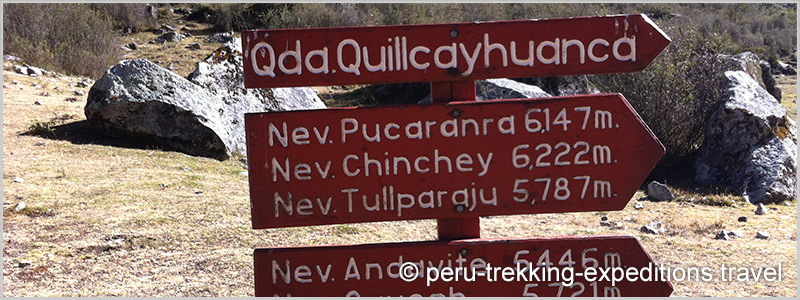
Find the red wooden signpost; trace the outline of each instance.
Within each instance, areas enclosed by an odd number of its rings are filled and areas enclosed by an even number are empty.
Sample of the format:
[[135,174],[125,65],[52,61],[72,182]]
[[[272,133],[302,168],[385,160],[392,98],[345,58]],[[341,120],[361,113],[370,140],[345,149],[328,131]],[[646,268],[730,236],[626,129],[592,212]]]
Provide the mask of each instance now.
[[[392,220],[437,218],[440,242],[260,249],[255,250],[256,296],[287,295],[331,296],[434,295],[519,296],[523,295],[644,296],[668,296],[673,289],[669,282],[655,280],[612,279],[609,267],[644,269],[652,261],[633,236],[614,236],[481,240],[479,216],[534,213],[621,210],[665,151],[663,147],[620,94],[475,102],[475,79],[631,72],[643,69],[669,44],[670,40],[643,14],[544,20],[349,28],[242,31],[245,87],[254,88],[430,81],[432,105],[247,114],[246,122],[253,228],[268,228]],[[399,260],[421,262],[419,267],[443,273],[442,264],[470,261],[469,272],[481,269],[489,272],[488,263],[510,268],[522,261],[554,266],[583,275],[572,283],[541,280],[449,281],[439,273],[435,282],[397,279],[395,268],[404,266]],[[591,266],[600,268],[593,280],[585,276]]]
[[[256,249],[254,258],[256,296],[404,296],[546,296],[550,297],[569,296],[620,296],[631,297],[654,296],[670,296],[672,285],[662,278],[658,267],[634,236],[574,236],[570,237],[516,239],[474,239],[464,240],[332,246]],[[628,269],[636,270],[628,278],[624,278]]]
[[649,64],[671,41],[644,15],[617,15],[619,16],[563,18],[540,20],[478,22],[472,23],[337,28],[271,30],[250,30],[242,32],[243,44],[245,87],[250,88],[415,82],[445,82],[494,78],[511,78],[628,72],[639,71]]
[[442,218],[462,218],[495,215],[622,210],[665,150],[620,94],[606,94],[523,100],[460,102],[422,106],[399,106],[251,114],[246,117],[253,227],[266,228],[377,221]]

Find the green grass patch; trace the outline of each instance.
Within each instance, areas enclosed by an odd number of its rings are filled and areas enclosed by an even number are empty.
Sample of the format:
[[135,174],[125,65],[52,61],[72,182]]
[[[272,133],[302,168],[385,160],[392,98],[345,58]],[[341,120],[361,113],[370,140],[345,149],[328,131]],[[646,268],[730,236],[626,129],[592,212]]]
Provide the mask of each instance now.
[[140,215],[132,217],[127,221],[137,226],[146,226],[161,225],[169,223],[173,220],[165,216],[155,216],[148,214]]
[[195,188],[203,188],[204,186],[202,182],[204,181],[204,176],[196,175],[187,175],[189,176],[184,176],[183,180],[181,181],[180,185],[184,187]]
[[31,135],[35,135],[45,137],[55,137],[55,127],[64,124],[68,121],[72,120],[76,118],[76,116],[71,114],[61,114],[53,113],[53,117],[46,121],[41,121],[37,119],[33,120],[32,123],[27,126],[27,131],[23,134]]

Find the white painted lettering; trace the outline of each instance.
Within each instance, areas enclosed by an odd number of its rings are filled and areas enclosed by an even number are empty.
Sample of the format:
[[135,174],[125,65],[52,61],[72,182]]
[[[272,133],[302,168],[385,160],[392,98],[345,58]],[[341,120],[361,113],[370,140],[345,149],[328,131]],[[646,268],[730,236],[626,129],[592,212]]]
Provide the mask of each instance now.
[[[361,55],[359,45],[355,40],[351,39],[345,39],[338,44],[337,51],[337,62],[339,67],[345,72],[355,74],[360,77],[360,73],[359,69],[361,64]],[[354,51],[355,62],[346,66],[343,60],[343,50],[345,46],[351,46]]]
[[[295,50],[288,50],[280,54],[278,58],[278,65],[280,70],[285,74],[289,75],[293,74],[302,75],[302,60],[300,56],[301,50],[301,44],[299,40],[296,40],[296,44]],[[285,62],[288,57],[294,58],[295,62],[295,67],[290,69],[286,69]]]
[[608,56],[607,54],[603,54],[602,56],[596,56],[594,51],[594,47],[598,45],[602,45],[606,47],[610,46],[609,45],[608,41],[605,40],[600,38],[597,38],[590,42],[588,49],[588,55],[591,60],[598,63],[603,62],[607,60]]
[[[447,45],[441,46],[435,50],[434,55],[434,62],[435,66],[441,69],[457,68],[457,60],[456,43],[452,43],[452,45]],[[442,52],[450,52],[450,61],[447,63],[443,63],[440,56]]]
[[[250,54],[252,67],[255,73],[260,76],[269,76],[274,78],[276,76],[274,72],[275,64],[275,53],[272,47],[268,43],[264,42],[260,42],[255,45],[252,49]],[[258,66],[256,53],[261,53],[261,57],[266,58],[267,51],[269,54],[270,65],[264,65],[261,67]]]
[[485,67],[489,69],[490,63],[490,53],[494,50],[499,50],[501,54],[503,67],[508,67],[508,60],[506,47],[499,43],[490,44],[489,39],[489,34],[485,32],[484,37],[484,59]]

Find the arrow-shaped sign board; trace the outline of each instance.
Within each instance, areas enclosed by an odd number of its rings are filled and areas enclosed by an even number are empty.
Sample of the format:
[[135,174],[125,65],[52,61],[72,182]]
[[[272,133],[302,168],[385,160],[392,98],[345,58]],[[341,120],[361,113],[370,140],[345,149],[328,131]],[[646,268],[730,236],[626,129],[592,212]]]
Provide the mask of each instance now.
[[550,297],[573,296],[616,297],[669,296],[673,288],[634,236],[616,236],[597,236],[488,240],[484,239],[335,246],[297,247],[265,249],[256,249],[254,254],[255,296],[396,296],[545,296]]
[[267,228],[395,220],[461,218],[495,215],[622,210],[663,154],[665,149],[620,94],[598,95],[440,104],[246,114],[245,120],[247,139],[253,228]]
[[645,15],[619,15],[615,16],[566,18],[535,20],[416,25],[333,28],[263,30],[242,31],[245,87],[256,88],[416,82],[460,81],[493,78],[512,78],[631,72],[642,70],[670,43],[670,39]]

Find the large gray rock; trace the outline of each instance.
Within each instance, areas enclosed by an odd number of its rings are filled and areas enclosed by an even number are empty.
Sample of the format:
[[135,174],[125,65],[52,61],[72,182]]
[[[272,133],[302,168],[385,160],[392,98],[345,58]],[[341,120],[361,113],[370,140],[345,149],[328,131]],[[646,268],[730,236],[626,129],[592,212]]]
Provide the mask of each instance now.
[[668,201],[673,200],[674,196],[670,189],[665,185],[656,181],[651,181],[647,187],[647,194],[652,200],[657,202],[662,201]]
[[717,55],[721,65],[725,71],[742,71],[746,73],[779,102],[781,98],[781,92],[772,76],[770,65],[764,61],[760,60],[758,56],[751,52],[744,52],[737,55]]
[[312,89],[304,87],[296,88],[250,89],[245,89],[243,73],[243,58],[240,51],[241,47],[241,38],[234,38],[232,41],[219,48],[202,61],[197,63],[195,70],[187,76],[188,80],[205,88],[211,93],[223,99],[227,104],[232,105],[243,103],[259,103],[257,106],[258,110],[248,112],[262,111],[266,110],[273,111],[280,111],[310,109],[325,109],[325,105]]
[[226,32],[224,33],[218,33],[211,36],[205,39],[206,44],[207,43],[227,43],[234,42],[234,36],[233,32]]
[[759,203],[756,210],[753,212],[757,215],[764,215],[768,213],[769,211],[763,203]]
[[640,229],[641,232],[652,234],[661,234],[665,232],[666,230],[667,229],[663,228],[661,222],[653,221],[655,222],[652,222],[647,225],[642,226]]
[[22,59],[13,55],[8,54],[4,54],[6,55],[3,55],[3,60],[13,62],[18,62],[22,61]]
[[26,75],[35,76],[42,76],[43,74],[43,70],[39,68],[26,64],[22,65],[27,69],[28,74]]
[[[476,88],[476,100],[479,101],[488,100],[507,99],[530,98],[551,97],[551,95],[542,90],[540,87],[523,83],[509,79],[488,79],[486,80],[478,80],[475,82]],[[429,94],[417,103],[419,104],[426,104],[430,103],[430,94]]]
[[771,65],[767,61],[760,61],[760,65],[762,72],[762,78],[761,78],[765,88],[768,92],[770,94],[775,97],[778,102],[780,102],[782,98],[782,93],[781,89],[777,85],[777,83],[773,76]]
[[252,112],[277,111],[326,107],[310,88],[254,89],[245,89],[243,85],[242,59],[232,44],[223,55],[212,55],[206,60],[198,64],[196,69],[187,80],[145,59],[127,60],[109,69],[104,76],[93,85],[89,93],[85,113],[89,123],[116,136],[141,137],[157,141],[168,147],[193,155],[205,156],[223,160],[235,152],[244,153],[246,149],[244,126],[244,114]]
[[201,49],[201,45],[199,43],[193,42],[195,43],[191,43],[185,47],[185,48],[193,50],[199,50]]
[[167,24],[162,24],[161,29],[165,30],[167,32],[173,32],[178,30],[177,27]]
[[[777,62],[773,67],[774,71],[773,74],[792,75],[796,75],[797,73],[795,69],[789,64],[781,62]],[[796,61],[795,64],[796,66]]]
[[123,61],[112,67],[91,87],[85,109],[85,114],[90,125],[101,129],[114,136],[151,139],[188,154],[211,157],[222,160],[227,158],[231,153],[230,138],[222,121],[219,117],[225,110],[224,103],[214,97],[199,86],[145,59]]
[[28,68],[24,67],[25,66],[14,65],[13,67],[15,72],[19,74],[26,75],[28,75]]
[[222,101],[227,109],[223,117],[223,122],[233,129],[228,132],[234,146],[234,151],[245,151],[244,113],[271,111],[282,111],[312,109],[326,109],[325,105],[312,89],[306,87],[294,88],[248,89],[244,88],[243,65],[243,59],[239,49],[241,49],[241,38],[237,38],[216,50],[202,61],[197,63],[195,70],[188,76],[188,80],[202,87],[214,97]]
[[701,182],[716,183],[728,185],[740,194],[747,194],[751,203],[776,203],[796,198],[796,124],[787,117],[784,110],[774,98],[748,74],[742,71],[725,71],[727,96],[724,103],[713,113],[708,122],[705,141],[695,162],[696,180]]
[[522,83],[508,79],[488,79],[486,80],[480,80],[476,81],[476,92],[477,100],[513,99],[520,98],[528,98],[551,97],[551,95],[536,86]]
[[17,65],[13,65],[13,68],[15,72],[20,74],[27,75],[32,77],[36,77],[41,76],[46,73],[50,74],[53,72],[49,72],[33,66],[27,64],[23,64],[22,66]]
[[185,36],[179,33],[175,32],[168,32],[161,35],[155,39],[155,41],[160,43],[173,42],[177,42],[182,40],[186,37]]

